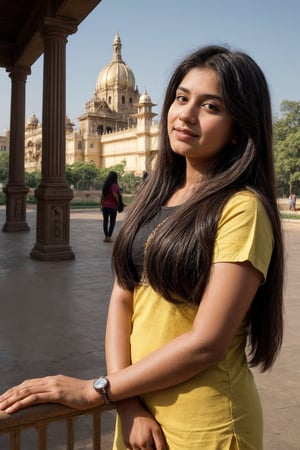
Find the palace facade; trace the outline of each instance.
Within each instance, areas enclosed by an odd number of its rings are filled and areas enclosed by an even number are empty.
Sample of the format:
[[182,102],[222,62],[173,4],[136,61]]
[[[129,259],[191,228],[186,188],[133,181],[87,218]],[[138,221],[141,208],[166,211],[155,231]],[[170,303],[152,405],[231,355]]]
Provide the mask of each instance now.
[[[159,132],[159,125],[152,120],[156,115],[152,110],[154,105],[146,90],[140,95],[135,82],[135,75],[128,65],[123,61],[121,53],[121,40],[117,33],[113,42],[113,59],[101,71],[98,76],[93,97],[86,103],[83,114],[78,117],[79,125],[79,130],[75,130],[74,124],[66,116],[66,164],[72,164],[79,161],[85,162],[94,161],[97,167],[102,168],[110,167],[125,161],[125,170],[140,174],[144,171],[151,171],[158,152],[159,144],[158,140]],[[40,170],[42,154],[42,124],[33,113],[25,125],[25,171]]]

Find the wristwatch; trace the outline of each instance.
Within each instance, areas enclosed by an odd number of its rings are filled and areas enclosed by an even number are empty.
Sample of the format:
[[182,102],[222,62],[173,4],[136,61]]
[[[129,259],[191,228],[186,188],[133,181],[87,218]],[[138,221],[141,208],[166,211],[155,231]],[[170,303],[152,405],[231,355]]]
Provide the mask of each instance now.
[[101,376],[94,380],[93,385],[94,389],[99,393],[101,394],[104,400],[105,404],[111,404],[111,403],[108,396],[107,388],[109,383],[106,377],[105,376]]

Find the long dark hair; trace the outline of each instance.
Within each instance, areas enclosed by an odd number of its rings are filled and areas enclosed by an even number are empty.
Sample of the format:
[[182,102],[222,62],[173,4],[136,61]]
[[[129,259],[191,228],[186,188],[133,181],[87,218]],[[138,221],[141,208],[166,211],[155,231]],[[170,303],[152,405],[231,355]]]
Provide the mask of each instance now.
[[109,192],[110,186],[118,181],[118,176],[117,172],[113,171],[110,171],[104,182],[102,189],[102,192],[105,197]]
[[283,248],[281,224],[277,206],[272,143],[272,120],[269,91],[265,77],[261,70],[251,57],[241,52],[233,52],[226,48],[218,46],[209,46],[196,51],[182,61],[171,78],[167,89],[161,115],[161,131],[160,150],[155,168],[144,183],[134,204],[131,208],[116,241],[113,254],[113,265],[119,284],[126,289],[133,290],[138,280],[131,256],[131,250],[134,237],[139,228],[157,214],[173,193],[185,180],[186,161],[184,157],[173,152],[170,145],[167,129],[167,118],[169,109],[175,98],[175,93],[181,81],[192,68],[201,67],[213,69],[217,73],[222,87],[225,107],[232,116],[235,126],[238,143],[228,145],[211,165],[204,181],[187,203],[178,207],[170,219],[166,220],[155,235],[147,252],[145,263],[147,276],[152,287],[169,301],[174,301],[174,294],[190,302],[199,303],[209,277],[218,222],[224,205],[233,194],[244,189],[252,190],[263,203],[271,222],[274,236],[274,246],[266,281],[259,288],[253,301],[248,315],[249,331],[250,365],[260,365],[263,371],[271,367],[281,346],[283,329],[282,307],[283,297]]

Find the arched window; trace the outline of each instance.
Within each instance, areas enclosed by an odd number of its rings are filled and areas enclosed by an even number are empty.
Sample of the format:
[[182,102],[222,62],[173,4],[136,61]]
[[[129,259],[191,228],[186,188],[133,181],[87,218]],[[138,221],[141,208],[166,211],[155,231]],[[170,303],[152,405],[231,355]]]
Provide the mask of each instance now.
[[111,104],[112,100],[112,98],[110,95],[108,98],[108,104]]
[[121,99],[122,104],[124,105],[125,103],[125,96],[123,95]]
[[131,105],[133,102],[133,100],[131,96],[129,99],[129,104]]

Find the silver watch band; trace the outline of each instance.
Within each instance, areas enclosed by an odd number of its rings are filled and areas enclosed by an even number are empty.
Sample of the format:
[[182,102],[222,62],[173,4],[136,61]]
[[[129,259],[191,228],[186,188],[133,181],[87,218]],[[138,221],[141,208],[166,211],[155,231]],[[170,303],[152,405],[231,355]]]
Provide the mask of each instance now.
[[102,395],[103,399],[105,404],[111,404],[108,394],[107,389],[109,382],[108,384],[108,380],[105,376],[101,376],[94,380],[93,385],[94,389],[99,393]]

